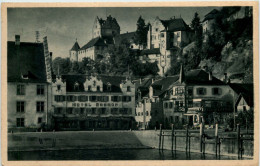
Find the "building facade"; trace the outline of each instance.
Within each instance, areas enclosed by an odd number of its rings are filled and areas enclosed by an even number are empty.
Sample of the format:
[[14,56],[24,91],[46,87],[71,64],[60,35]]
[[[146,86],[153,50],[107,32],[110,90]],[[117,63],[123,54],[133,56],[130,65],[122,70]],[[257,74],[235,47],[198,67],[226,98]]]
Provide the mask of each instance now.
[[97,76],[75,75],[65,75],[57,78],[52,84],[53,102],[53,117],[52,115],[53,127],[57,130],[72,130],[113,129],[130,129],[135,127],[134,117],[135,115],[135,84],[130,80],[123,77],[111,76]]
[[48,48],[47,37],[45,37],[43,43],[23,42],[20,41],[20,36],[16,34],[15,38],[15,42],[9,40],[7,45],[8,71],[8,75],[7,98],[8,130],[34,131],[42,127],[49,127],[50,123],[48,116],[50,112],[51,108],[51,88],[50,84],[51,76],[51,64],[50,54]]
[[184,21],[182,18],[172,18],[168,20],[162,20],[158,18],[160,17],[156,17],[156,18],[150,25],[149,23],[149,28],[147,36],[147,49],[146,49],[141,52],[140,60],[144,63],[151,61],[156,61],[159,69],[159,75],[162,76],[171,68],[171,59],[178,54],[182,47],[192,42],[194,37],[194,33],[190,28]]
[[114,45],[115,43],[115,36],[121,35],[120,34],[120,27],[116,19],[109,15],[106,19],[106,20],[101,19],[103,18],[96,17],[92,30],[92,39],[86,44],[81,47],[79,45],[77,41],[74,44],[71,50],[70,51],[70,59],[72,62],[75,61],[82,61],[83,58],[89,58],[93,60],[95,60],[100,57],[106,57],[108,53],[107,49],[109,44],[110,45]]
[[108,46],[102,38],[98,37],[91,40],[86,44],[79,49],[78,50],[77,52],[78,56],[78,61],[82,61],[83,58],[89,58],[95,61],[96,60],[99,58],[105,57],[107,53],[107,50]]
[[92,33],[92,38],[101,37],[99,38],[107,39],[112,38],[120,34],[120,27],[116,19],[109,15],[106,19],[106,20],[101,19],[103,18],[96,17],[95,21],[94,22]]
[[[182,67],[179,75],[161,78],[156,80],[145,89],[140,87],[143,93],[145,94],[136,106],[136,121],[141,124],[146,123],[147,128],[152,128],[158,126],[158,123],[163,125],[166,128],[170,128],[170,124],[174,123],[176,128],[182,128],[184,124],[188,124],[191,126],[196,126],[203,121],[210,125],[215,123],[224,124],[228,115],[233,115],[235,100],[237,97],[236,93],[227,82],[224,82],[214,77],[211,72],[200,69],[192,70],[185,73]],[[141,125],[140,128],[144,128],[144,125]]]

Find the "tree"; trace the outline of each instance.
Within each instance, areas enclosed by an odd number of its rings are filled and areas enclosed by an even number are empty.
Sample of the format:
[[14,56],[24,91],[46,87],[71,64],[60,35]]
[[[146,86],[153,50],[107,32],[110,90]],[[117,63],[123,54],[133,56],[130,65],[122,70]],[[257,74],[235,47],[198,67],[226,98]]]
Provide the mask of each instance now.
[[[199,64],[202,56],[202,51],[201,53],[202,47],[203,36],[202,31],[202,26],[200,20],[200,18],[197,12],[194,15],[194,17],[191,23],[191,28],[194,30],[195,34],[195,46],[193,50],[192,51],[192,57],[195,58],[192,63],[194,63],[194,65],[192,65],[192,68],[196,68]],[[191,57],[190,55],[189,57]]]
[[72,62],[72,64],[71,68],[70,73],[76,74],[79,73],[79,63],[77,62]]
[[69,58],[64,58],[58,57],[56,58],[52,61],[52,63],[53,73],[56,75],[60,74],[58,75],[68,74],[70,71],[71,63]]
[[145,20],[140,16],[137,22],[137,29],[135,35],[135,43],[141,45],[146,45],[147,41],[147,34],[148,30],[145,24]]
[[191,24],[191,28],[195,31],[195,35],[196,33],[200,28],[201,27],[200,18],[197,12],[194,14],[194,19],[193,17]]

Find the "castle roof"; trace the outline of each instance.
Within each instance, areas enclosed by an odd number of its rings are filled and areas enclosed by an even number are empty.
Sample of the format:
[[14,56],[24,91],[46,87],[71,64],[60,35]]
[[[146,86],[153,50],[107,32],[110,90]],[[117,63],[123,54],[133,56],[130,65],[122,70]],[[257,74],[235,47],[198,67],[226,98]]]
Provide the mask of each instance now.
[[102,38],[98,37],[96,38],[91,39],[87,44],[85,44],[82,48],[81,46],[80,50],[84,50],[94,46],[107,46],[107,44],[105,44],[104,40]]
[[71,49],[71,51],[77,51],[81,48],[80,47],[77,41],[76,41]]
[[36,83],[45,83],[47,82],[47,78],[45,61],[43,43],[42,43],[20,42],[19,46],[15,45],[15,41],[8,41],[7,46],[7,72],[8,82],[15,82]]
[[190,28],[185,22],[182,18],[175,18],[177,19],[173,18],[175,19],[164,20],[160,20],[164,26],[166,30],[171,32],[178,31],[188,31],[192,30]]
[[99,20],[102,22],[101,25],[103,29],[117,28],[121,28],[120,27],[116,19],[112,17],[110,16],[112,15],[109,15],[106,20],[101,20],[103,19]]
[[213,10],[209,12],[209,13],[205,15],[204,20],[202,22],[206,21],[207,20],[215,19],[216,15],[220,12],[216,9],[213,9]]

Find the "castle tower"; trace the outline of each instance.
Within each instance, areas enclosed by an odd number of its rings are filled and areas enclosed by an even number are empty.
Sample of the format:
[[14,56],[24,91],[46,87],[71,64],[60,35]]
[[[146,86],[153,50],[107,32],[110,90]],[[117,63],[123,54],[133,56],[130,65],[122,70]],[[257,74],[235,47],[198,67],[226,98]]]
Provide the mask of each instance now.
[[72,62],[76,61],[77,63],[78,59],[78,51],[80,48],[79,44],[78,43],[76,38],[76,41],[73,46],[70,50],[70,61]]

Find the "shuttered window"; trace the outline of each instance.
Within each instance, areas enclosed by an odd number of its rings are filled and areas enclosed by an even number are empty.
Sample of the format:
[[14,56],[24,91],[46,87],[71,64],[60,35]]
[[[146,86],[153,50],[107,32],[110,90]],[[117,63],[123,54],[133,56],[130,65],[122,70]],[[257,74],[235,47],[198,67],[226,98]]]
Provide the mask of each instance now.
[[197,95],[206,95],[206,88],[197,88]]

